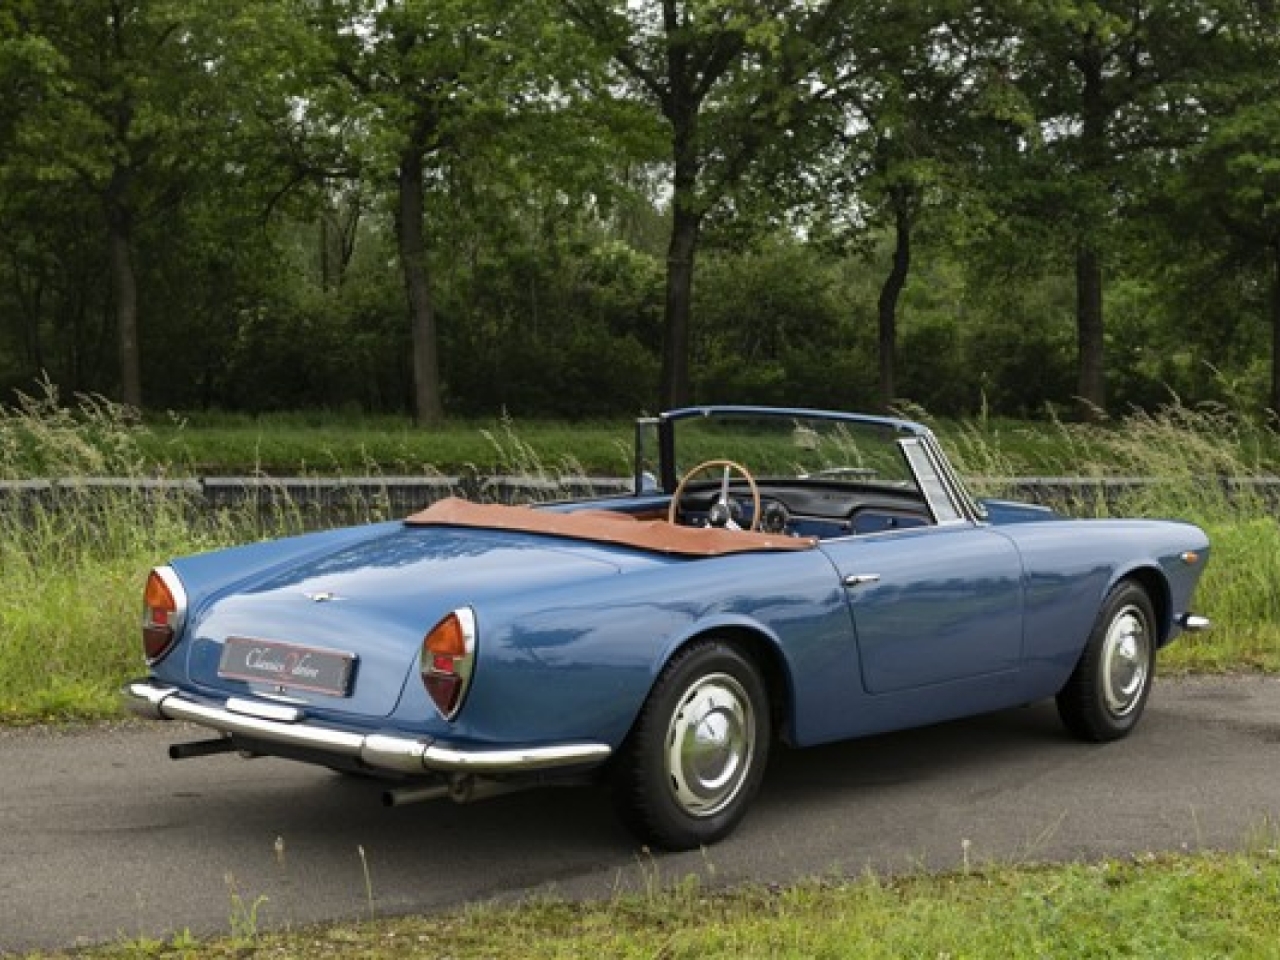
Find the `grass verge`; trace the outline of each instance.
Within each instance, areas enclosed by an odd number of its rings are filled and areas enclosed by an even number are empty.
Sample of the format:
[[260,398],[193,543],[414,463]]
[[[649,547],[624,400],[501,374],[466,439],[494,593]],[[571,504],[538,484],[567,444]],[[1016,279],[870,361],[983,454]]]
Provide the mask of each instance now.
[[[168,941],[139,939],[74,953],[85,960],[194,957],[235,960],[293,957],[359,957],[375,960],[448,957],[457,960],[503,957],[553,960],[582,957],[647,958],[926,958],[1159,957],[1163,959],[1226,957],[1280,957],[1280,858],[1273,847],[1244,853],[1135,858],[1055,867],[986,868],[969,873],[805,882],[781,890],[750,886],[726,893],[711,893],[692,880],[669,889],[585,904],[543,899],[512,907],[480,906],[446,915],[366,921],[268,935],[242,923],[226,938],[198,941],[185,933]],[[69,954],[34,954],[46,960]]]

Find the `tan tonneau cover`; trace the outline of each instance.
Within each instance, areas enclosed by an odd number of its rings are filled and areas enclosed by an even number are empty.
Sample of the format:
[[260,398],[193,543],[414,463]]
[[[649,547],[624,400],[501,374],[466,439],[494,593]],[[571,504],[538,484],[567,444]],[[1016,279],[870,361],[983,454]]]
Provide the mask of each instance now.
[[527,507],[474,503],[458,498],[446,498],[407,518],[406,524],[457,526],[526,532],[628,546],[668,554],[692,556],[714,556],[739,552],[801,550],[815,547],[816,539],[752,532],[678,526],[663,520],[639,520],[626,514],[603,510],[585,510],[568,513],[551,512]]

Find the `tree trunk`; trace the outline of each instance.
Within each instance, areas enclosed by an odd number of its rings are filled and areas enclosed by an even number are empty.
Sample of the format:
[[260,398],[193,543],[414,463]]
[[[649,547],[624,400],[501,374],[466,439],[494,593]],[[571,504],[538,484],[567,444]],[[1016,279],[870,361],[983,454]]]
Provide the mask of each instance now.
[[1077,395],[1083,417],[1094,420],[1105,412],[1106,399],[1105,382],[1105,354],[1101,263],[1095,250],[1087,243],[1081,243],[1076,253],[1077,322],[1078,370],[1079,374]]
[[668,251],[661,381],[661,405],[664,410],[688,405],[691,396],[689,364],[692,285],[696,250],[701,219],[684,208],[684,203],[677,199]]
[[320,283],[321,290],[327,293],[333,289],[334,284],[332,278],[333,267],[331,254],[333,243],[331,236],[331,215],[327,201],[320,210],[318,228],[319,232],[318,243]]
[[879,401],[881,409],[887,413],[897,399],[896,376],[896,324],[898,304],[909,274],[911,259],[911,216],[909,188],[899,186],[891,192],[891,203],[894,214],[895,246],[891,270],[882,285],[878,303],[878,343]]
[[1270,319],[1272,342],[1270,405],[1273,412],[1280,415],[1280,236],[1271,245],[1272,274],[1270,284]]
[[132,215],[126,205],[118,198],[125,188],[121,178],[116,176],[106,198],[110,271],[114,300],[118,355],[121,389],[120,399],[124,404],[140,410],[142,406],[142,393],[139,344],[138,339],[138,300],[136,280],[132,258]]
[[[140,411],[142,404],[141,369],[138,330],[138,295],[132,255],[133,229],[133,208],[130,200],[135,169],[123,160],[117,160],[101,198],[104,205],[108,232],[109,267],[114,297],[117,343],[122,402]],[[135,108],[131,93],[127,84],[119,92],[109,108],[116,148],[128,150]],[[128,13],[122,4],[116,2],[109,5],[108,24],[116,62],[127,62],[126,37]]]
[[[41,322],[44,298],[44,278],[42,273],[35,269],[28,272],[18,258],[14,255],[10,269],[14,285],[14,296],[21,308],[21,317],[26,367],[38,376],[47,376],[47,370],[41,333]],[[30,275],[30,284],[23,282]]]
[[698,105],[688,92],[683,76],[678,73],[673,76],[673,96],[665,112],[672,128],[672,198],[673,218],[668,250],[660,393],[660,405],[664,410],[687,406],[691,399],[690,362],[692,290],[696,252],[702,218],[698,203],[697,187],[700,169],[697,145]]
[[[1105,358],[1102,267],[1097,238],[1098,228],[1093,222],[1079,224],[1076,245],[1076,301],[1078,368],[1077,398],[1081,414],[1087,420],[1103,416],[1106,407]],[[1083,171],[1087,182],[1090,174],[1099,179],[1110,162],[1107,138],[1108,105],[1105,94],[1104,54],[1093,39],[1077,63],[1083,78],[1081,144]]]
[[422,153],[411,147],[403,153],[399,167],[396,225],[397,243],[407,298],[412,339],[415,421],[421,425],[437,424],[443,420],[435,317],[428,279],[424,233],[424,165]]

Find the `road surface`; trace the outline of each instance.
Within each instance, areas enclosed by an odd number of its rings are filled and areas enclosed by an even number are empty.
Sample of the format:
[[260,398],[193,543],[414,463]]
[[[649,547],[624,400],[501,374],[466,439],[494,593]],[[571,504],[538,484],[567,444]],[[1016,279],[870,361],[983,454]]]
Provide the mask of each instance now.
[[1065,737],[1051,703],[902,734],[775,754],[761,795],[738,832],[707,852],[651,856],[615,823],[606,794],[598,790],[565,788],[510,795],[467,806],[441,802],[383,809],[377,786],[275,758],[245,761],[232,754],[173,763],[165,755],[169,741],[200,738],[200,731],[163,723],[67,731],[0,731],[0,952],[62,947],[126,938],[230,933],[244,910],[255,909],[258,930],[328,919],[437,910],[479,900],[513,901],[528,896],[601,897],[696,875],[711,886],[749,881],[782,883],[808,876],[955,867],[960,864],[1084,859],[1144,852],[1275,845],[1280,828],[1280,679],[1228,678],[1158,682],[1140,728],[1125,741],[1098,748]]

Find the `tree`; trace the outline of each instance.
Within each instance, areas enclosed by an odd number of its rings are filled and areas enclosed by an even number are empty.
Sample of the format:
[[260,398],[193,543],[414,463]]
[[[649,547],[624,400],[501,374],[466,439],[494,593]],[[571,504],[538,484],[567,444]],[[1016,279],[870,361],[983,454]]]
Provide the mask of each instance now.
[[545,104],[536,57],[542,38],[538,3],[513,4],[497,0],[297,0],[326,41],[329,53],[315,79],[332,81],[312,106],[336,124],[349,115],[361,118],[366,176],[392,183],[394,232],[411,328],[415,418],[423,424],[438,422],[444,414],[437,320],[428,256],[430,183],[439,183],[448,166],[467,163],[470,154],[494,148],[517,113]]
[[[9,196],[25,195],[33,214],[51,197],[63,192],[91,199],[98,209],[94,228],[106,253],[118,360],[119,394],[124,403],[140,407],[143,395],[139,339],[139,302],[135,242],[139,222],[155,217],[179,202],[189,186],[191,170],[201,155],[189,147],[203,133],[205,114],[200,105],[204,75],[183,20],[186,4],[165,0],[45,0],[12,10],[9,15],[25,38],[28,51],[38,46],[45,82],[39,96],[27,97],[9,123],[12,149],[5,160],[3,177]],[[61,220],[67,214],[57,209],[43,209],[43,215]]]
[[1011,6],[1011,76],[1036,119],[1037,131],[1026,143],[1023,173],[1008,194],[1015,201],[1035,200],[1021,214],[1057,221],[1074,260],[1078,362],[1078,396],[1087,413],[1104,411],[1107,401],[1104,308],[1104,273],[1114,226],[1141,186],[1143,158],[1174,147],[1187,133],[1182,116],[1193,105],[1179,100],[1183,86],[1214,59],[1215,41],[1221,37],[1230,12],[1223,4],[1174,0],[1023,0]]
[[781,0],[651,0],[640,4],[628,0],[559,0],[570,19],[617,67],[609,89],[656,111],[664,123],[669,169],[671,223],[668,245],[660,394],[660,404],[667,408],[685,405],[691,398],[690,359],[692,286],[701,233],[710,212],[727,204],[771,139],[784,137],[792,109],[809,91],[805,84],[821,60],[821,41],[831,35],[845,5],[842,0],[808,3]]
[[846,14],[832,46],[835,54],[824,74],[815,155],[829,157],[816,167],[824,172],[815,178],[812,167],[800,173],[821,189],[830,208],[823,214],[855,234],[887,233],[891,249],[890,266],[881,283],[876,306],[877,328],[878,396],[882,408],[888,409],[898,400],[896,355],[899,305],[911,271],[914,233],[925,211],[954,207],[961,195],[970,153],[1005,133],[991,122],[987,77],[999,45],[988,24],[966,4],[942,0],[861,0]]
[[[1186,334],[1207,327],[1234,344],[1247,340],[1229,319],[1232,314],[1262,315],[1271,345],[1266,398],[1270,410],[1280,414],[1280,97],[1275,88],[1275,65],[1280,59],[1280,23],[1265,5],[1245,10],[1232,34],[1231,56],[1221,60],[1214,81],[1199,88],[1199,141],[1171,162],[1156,204],[1167,231],[1165,243],[1156,245],[1152,269],[1167,277],[1173,271]],[[1179,265],[1175,272],[1164,266],[1171,262]]]

